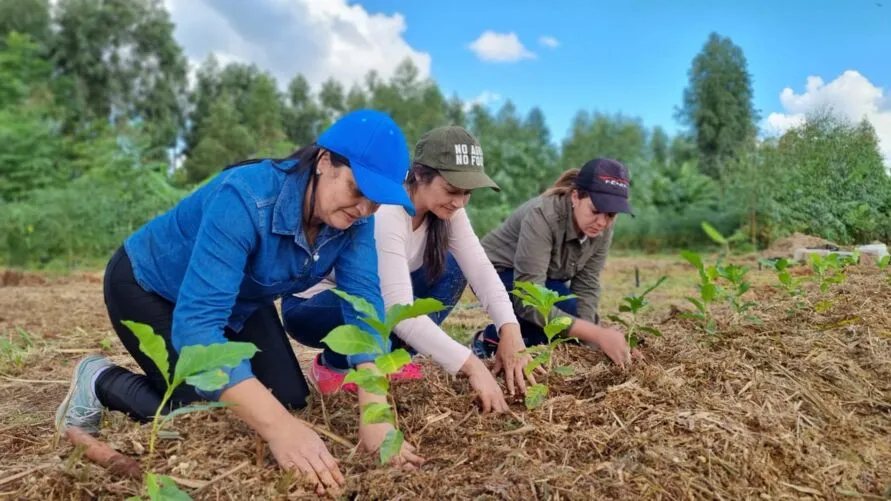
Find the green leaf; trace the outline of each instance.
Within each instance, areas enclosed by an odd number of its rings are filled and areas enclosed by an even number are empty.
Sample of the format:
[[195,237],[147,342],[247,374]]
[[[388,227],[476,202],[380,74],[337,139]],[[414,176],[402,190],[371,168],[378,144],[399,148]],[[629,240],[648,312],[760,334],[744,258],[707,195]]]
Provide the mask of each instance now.
[[389,381],[387,377],[383,375],[375,373],[372,369],[366,368],[362,368],[357,370],[351,369],[344,379],[344,383],[353,383],[367,391],[379,395],[387,395],[389,388]]
[[207,391],[214,391],[220,389],[229,382],[229,378],[226,373],[219,369],[208,371],[185,378],[185,382],[195,387],[200,390]]
[[704,267],[703,262],[701,257],[698,253],[691,251],[685,250],[681,252],[681,257],[692,264],[696,268],[702,273],[704,271]]
[[553,338],[557,334],[568,328],[572,324],[573,320],[571,317],[561,315],[549,321],[545,326],[544,331],[549,340]]
[[379,451],[380,460],[382,464],[386,464],[393,457],[400,453],[404,440],[403,433],[399,430],[394,429],[389,431],[381,444]]
[[548,387],[541,383],[538,383],[527,388],[527,391],[525,397],[525,404],[528,409],[533,409],[539,407],[544,401],[548,393]]
[[396,304],[392,305],[386,315],[385,324],[388,332],[392,331],[398,323],[404,320],[444,310],[446,306],[438,300],[430,298],[421,298],[416,300],[411,304]]
[[189,413],[206,411],[218,408],[230,407],[233,404],[226,402],[205,402],[207,403],[193,404],[177,408],[163,416],[161,420],[162,425],[177,416]]
[[162,374],[169,387],[170,381],[168,355],[167,347],[163,337],[154,333],[152,327],[148,325],[127,320],[120,322],[130,329],[139,340],[139,349],[147,356],[151,359]]
[[625,312],[632,312],[632,310],[631,306],[630,306],[623,304],[619,306],[619,311],[624,313]]
[[706,311],[704,305],[699,299],[691,297],[686,297],[686,299],[694,305],[699,311],[704,313]]
[[361,297],[355,296],[334,287],[331,291],[342,299],[349,303],[359,314],[364,315],[364,319],[379,320],[377,312],[373,306],[368,301]]
[[610,320],[620,324],[628,328],[629,326],[628,322],[627,322],[617,315],[611,314],[606,317]]
[[248,359],[252,358],[259,349],[253,343],[229,341],[224,343],[216,343],[205,346],[201,345],[192,345],[183,347],[180,352],[174,375],[173,385],[177,386],[188,378],[204,372],[225,368],[233,368]]
[[570,376],[574,375],[574,370],[572,367],[566,366],[559,366],[554,368],[554,371],[558,374],[564,376]]
[[710,283],[701,285],[701,296],[704,303],[708,303],[713,301],[717,294],[717,287],[713,284]]
[[883,270],[887,268],[891,262],[891,254],[883,256],[878,262],[878,265],[879,269]]
[[400,348],[390,353],[377,357],[374,362],[380,371],[384,374],[391,374],[399,371],[401,367],[410,363],[411,363],[411,355],[404,349]]
[[705,233],[715,242],[724,245],[728,244],[727,240],[719,231],[706,221],[702,221],[701,226]]
[[536,355],[548,349],[548,345],[544,344],[538,344],[540,345],[535,345],[528,347],[520,353],[527,354]]
[[524,373],[527,377],[534,370],[538,367],[546,363],[550,360],[551,354],[550,350],[544,352],[540,355],[534,358],[524,367]]
[[667,280],[667,276],[663,275],[651,286],[644,291],[640,296],[641,300],[654,290]]
[[362,407],[362,423],[367,424],[386,423],[395,424],[395,419],[391,407],[385,403],[370,403]]
[[789,272],[787,271],[782,271],[778,273],[778,278],[780,282],[788,287],[791,287],[792,283],[792,278]]
[[632,335],[626,335],[626,341],[630,349],[632,349],[636,348],[639,342],[638,338],[636,336]]
[[321,341],[337,353],[345,355],[352,355],[372,353],[383,353],[381,347],[373,336],[354,325],[341,325],[331,330]]
[[144,479],[149,497],[150,501],[191,501],[192,498],[187,494],[179,489],[175,482],[169,476],[156,474],[151,472],[147,472]]
[[638,326],[638,330],[640,330],[648,333],[652,335],[657,337],[661,337],[662,335],[661,331],[655,328],[647,326]]

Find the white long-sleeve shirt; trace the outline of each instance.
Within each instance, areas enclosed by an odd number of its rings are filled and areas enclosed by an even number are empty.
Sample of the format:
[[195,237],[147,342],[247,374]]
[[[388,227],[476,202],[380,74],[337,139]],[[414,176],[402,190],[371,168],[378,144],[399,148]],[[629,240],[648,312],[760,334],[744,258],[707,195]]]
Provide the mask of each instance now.
[[[382,293],[386,309],[395,304],[407,304],[414,301],[411,274],[422,266],[426,241],[427,224],[426,220],[416,230],[412,230],[412,219],[401,206],[383,205],[375,214],[375,235]],[[450,221],[449,249],[497,329],[508,323],[518,323],[507,291],[487,257],[464,209],[458,209]],[[453,339],[427,315],[401,321],[393,330],[403,341],[418,352],[429,356],[449,373],[454,375],[459,371],[471,353],[470,349]],[[312,288],[296,295],[305,299],[337,285],[333,274]]]

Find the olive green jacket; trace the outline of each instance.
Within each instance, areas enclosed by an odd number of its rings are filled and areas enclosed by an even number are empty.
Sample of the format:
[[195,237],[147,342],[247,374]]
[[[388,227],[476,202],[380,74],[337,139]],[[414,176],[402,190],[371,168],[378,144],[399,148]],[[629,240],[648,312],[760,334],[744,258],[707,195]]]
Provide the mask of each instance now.
[[[601,290],[600,275],[606,260],[613,233],[613,227],[592,239],[579,235],[573,222],[570,195],[552,195],[533,198],[516,209],[505,222],[484,237],[482,243],[489,259],[498,271],[514,269],[514,281],[527,281],[543,285],[548,279],[569,282],[570,289],[577,297],[578,317],[595,322]],[[545,321],[533,308],[523,305],[520,299],[511,293],[515,311],[519,317],[543,327]],[[568,315],[556,306],[550,313],[551,318],[558,314]]]

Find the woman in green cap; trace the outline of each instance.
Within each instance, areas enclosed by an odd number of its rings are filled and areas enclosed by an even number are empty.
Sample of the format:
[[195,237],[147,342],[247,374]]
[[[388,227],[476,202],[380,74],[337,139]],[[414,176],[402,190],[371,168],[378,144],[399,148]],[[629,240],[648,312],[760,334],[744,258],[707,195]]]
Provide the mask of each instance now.
[[[500,189],[484,172],[483,151],[478,141],[462,127],[448,126],[431,130],[418,142],[405,185],[416,212],[412,215],[399,206],[383,207],[375,214],[375,234],[382,294],[386,306],[413,302],[417,298],[434,298],[447,305],[444,311],[399,322],[390,337],[395,348],[401,346],[413,354],[420,353],[429,356],[449,373],[466,375],[477,393],[484,411],[506,411],[507,406],[503,393],[494,376],[504,370],[508,391],[513,395],[516,387],[525,394],[524,367],[531,357],[519,354],[525,347],[509,296],[473,230],[465,209],[472,191],[481,188]],[[338,283],[333,275],[312,289],[283,299],[282,310],[286,330],[301,343],[326,349],[315,359],[311,375],[324,394],[341,389],[348,366],[345,359],[319,342],[324,335],[343,321],[338,298],[329,289]],[[440,326],[460,298],[468,282],[486,310],[501,341],[495,353],[495,366],[491,371],[470,349],[451,338]],[[406,365],[395,378],[416,379],[422,377],[419,364]],[[346,391],[356,391],[352,383],[342,386]]]

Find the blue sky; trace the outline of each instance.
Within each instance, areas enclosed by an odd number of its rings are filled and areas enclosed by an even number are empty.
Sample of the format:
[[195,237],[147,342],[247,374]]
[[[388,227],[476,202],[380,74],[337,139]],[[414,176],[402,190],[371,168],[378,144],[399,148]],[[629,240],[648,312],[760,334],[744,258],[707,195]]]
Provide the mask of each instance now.
[[[630,1],[458,0],[164,0],[176,26],[175,35],[194,68],[213,52],[222,62],[250,62],[274,74],[282,88],[299,72],[317,89],[326,78],[360,83],[372,68],[386,79],[405,57],[412,58],[424,76],[432,76],[448,96],[454,93],[468,101],[484,96],[500,96],[500,100],[485,100],[494,110],[510,98],[524,114],[533,106],[542,107],[555,142],[562,141],[576,112],[581,109],[638,116],[648,128],[659,124],[672,133],[679,127],[672,114],[681,101],[690,64],[712,30],[729,37],[744,50],[753,79],[755,107],[761,112],[763,130],[775,133],[801,122],[806,114],[828,106],[850,119],[868,118],[877,130],[886,159],[891,166],[891,0],[862,0]],[[494,61],[481,55],[494,49],[503,56],[514,54],[510,61]],[[540,37],[553,37],[551,47],[540,43]]]
[[[640,117],[647,126],[660,125],[672,131],[678,126],[672,115],[675,106],[679,105],[691,61],[712,30],[729,37],[744,50],[753,79],[755,104],[766,118],[770,112],[782,112],[779,94],[787,86],[801,94],[808,76],[815,75],[829,82],[848,70],[857,70],[876,86],[888,88],[891,83],[891,3],[879,7],[872,0],[688,1],[652,1],[570,2],[533,0],[451,0],[444,3],[410,0],[365,0],[361,3],[369,12],[402,13],[408,26],[403,36],[412,47],[432,55],[431,73],[443,89],[469,99],[488,91],[513,100],[522,111],[538,104],[544,111],[555,139],[562,138],[578,109],[621,112]],[[481,61],[467,46],[486,30],[514,34],[536,58],[500,63]],[[537,42],[540,36],[552,36],[560,42],[556,48],[547,48]]]

